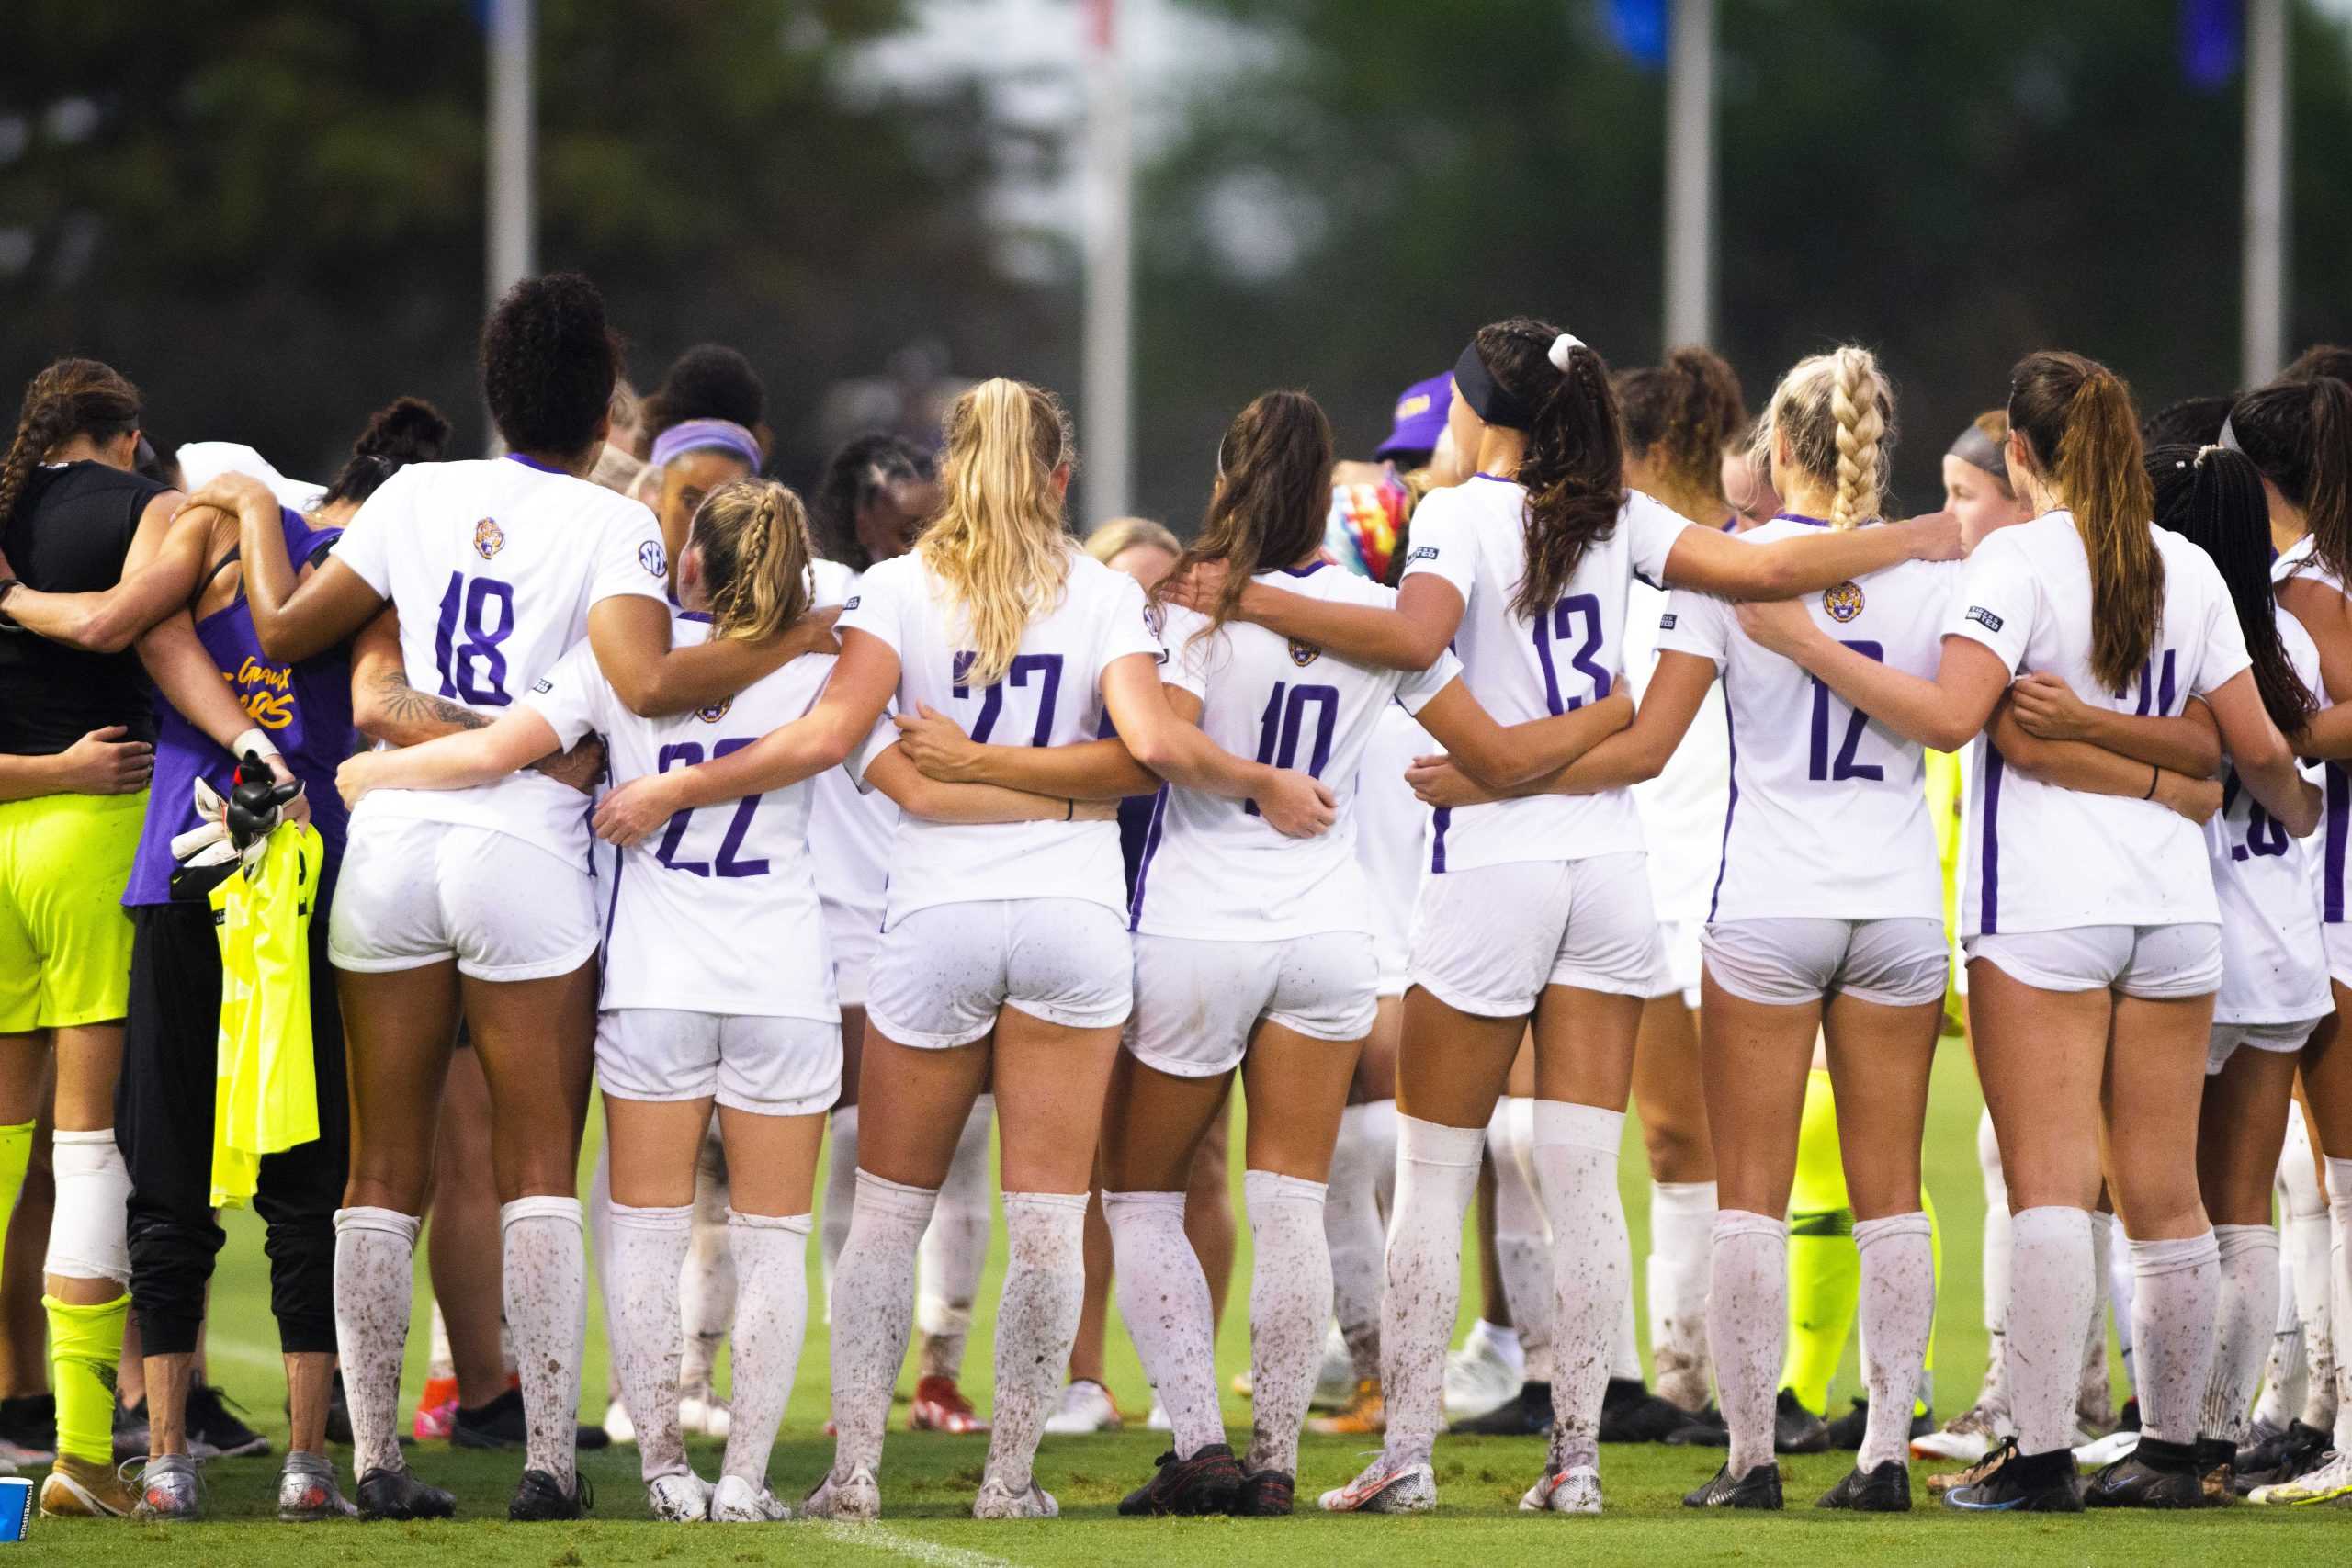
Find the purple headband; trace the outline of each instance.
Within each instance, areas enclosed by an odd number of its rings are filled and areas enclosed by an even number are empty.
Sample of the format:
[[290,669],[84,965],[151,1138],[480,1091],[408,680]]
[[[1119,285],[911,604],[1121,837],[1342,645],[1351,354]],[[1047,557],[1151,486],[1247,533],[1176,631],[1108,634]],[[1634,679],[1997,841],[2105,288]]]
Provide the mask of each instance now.
[[662,432],[651,444],[650,462],[658,468],[689,451],[723,450],[740,457],[756,475],[764,464],[756,437],[746,428],[729,420],[699,419],[683,422]]

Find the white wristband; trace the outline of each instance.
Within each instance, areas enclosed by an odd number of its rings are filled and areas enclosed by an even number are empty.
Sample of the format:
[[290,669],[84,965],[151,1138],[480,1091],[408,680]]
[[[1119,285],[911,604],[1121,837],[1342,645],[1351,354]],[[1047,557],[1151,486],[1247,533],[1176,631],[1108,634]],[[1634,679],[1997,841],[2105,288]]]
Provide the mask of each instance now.
[[240,761],[249,753],[257,753],[266,759],[280,757],[281,753],[266,731],[255,726],[241,733],[232,746],[232,754]]

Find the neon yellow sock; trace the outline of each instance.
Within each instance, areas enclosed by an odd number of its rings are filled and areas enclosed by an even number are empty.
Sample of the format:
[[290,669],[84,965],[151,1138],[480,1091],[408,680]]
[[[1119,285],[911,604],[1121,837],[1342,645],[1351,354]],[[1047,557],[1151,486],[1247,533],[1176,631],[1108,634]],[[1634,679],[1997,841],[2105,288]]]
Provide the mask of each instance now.
[[127,1292],[108,1303],[96,1305],[72,1305],[47,1295],[43,1299],[50,1328],[51,1373],[56,1406],[57,1450],[61,1455],[111,1466],[113,1460],[112,1420],[117,1399],[117,1376],[130,1305]]
[[1801,1125],[1796,1172],[1792,1190],[1789,1247],[1789,1332],[1781,1383],[1815,1414],[1826,1414],[1828,1394],[1856,1314],[1859,1292],[1859,1256],[1852,1240],[1852,1216],[1846,1190],[1831,1084],[1827,1072],[1817,1070],[1809,1076]]
[[35,1127],[32,1122],[11,1125],[0,1125],[0,1265],[5,1263],[6,1230],[22,1189],[28,1169]]

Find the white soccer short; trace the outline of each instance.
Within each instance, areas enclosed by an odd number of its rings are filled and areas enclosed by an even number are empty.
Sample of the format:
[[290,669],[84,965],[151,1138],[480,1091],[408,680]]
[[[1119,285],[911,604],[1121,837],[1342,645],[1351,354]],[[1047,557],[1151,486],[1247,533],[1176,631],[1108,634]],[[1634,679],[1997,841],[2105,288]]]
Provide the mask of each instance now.
[[2352,925],[2334,923],[2322,925],[2322,932],[2329,976],[2335,985],[2352,988]]
[[863,1007],[870,990],[872,966],[881,942],[879,909],[852,907],[828,899],[820,899],[823,919],[833,964],[837,1000],[842,1007]]
[[1943,998],[1950,960],[1941,921],[1929,918],[1859,920],[1775,916],[1707,925],[1702,939],[1705,967],[1717,985],[1736,997],[1763,1005],[1804,1005],[1837,994],[1887,1007],[1911,1007]]
[[1626,852],[1574,861],[1517,862],[1431,874],[1422,878],[1413,919],[1411,980],[1448,1005],[1473,1015],[1504,1018],[1527,1015],[1549,984],[1645,998],[1653,993],[1660,961],[1660,939],[1644,853]]
[[594,1056],[601,1087],[608,1096],[637,1101],[670,1102],[714,1097],[721,1107],[763,1115],[793,1117],[829,1111],[840,1096],[843,1059],[840,1026],[835,1022],[790,1016],[739,1015],[654,1009],[617,1009],[600,1012]]
[[2209,1076],[2218,1074],[2240,1047],[2276,1054],[2298,1054],[2309,1042],[2321,1019],[2315,1018],[2281,1023],[2216,1023],[2211,1026],[2206,1071]]
[[1667,920],[1659,922],[1660,964],[1648,997],[1652,999],[1676,998],[1688,1009],[1695,1010],[1701,1006],[1702,938],[1704,923],[1692,920]]
[[1135,938],[1135,1010],[1123,1043],[1130,1054],[1149,1067],[1177,1077],[1206,1077],[1228,1071],[1243,1061],[1250,1033],[1261,1019],[1303,1035],[1333,1042],[1359,1041],[1369,1033],[1377,1012],[1376,964],[1364,934],[1354,932],[1329,932],[1271,941],[1227,941],[1139,935]]
[[2219,924],[2196,923],[2168,926],[2100,925],[2028,932],[1985,934],[1968,939],[1964,945],[1970,961],[1985,960],[2017,981],[2044,990],[2064,993],[2111,989],[2138,999],[2178,999],[2217,992],[2223,973]]
[[1116,1027],[1129,1017],[1133,996],[1133,950],[1123,919],[1105,906],[1077,898],[1035,898],[945,904],[910,912],[884,934],[867,990],[868,1019],[887,1038],[905,1045],[945,1049],[968,1044],[989,1033],[1005,1005],[1055,1025],[1082,1029]]
[[360,973],[397,972],[454,958],[462,975],[492,981],[526,981],[569,974],[594,956],[601,936],[594,879],[586,868],[517,837],[490,829],[407,818],[369,817],[352,827],[330,916],[328,953],[336,968]]

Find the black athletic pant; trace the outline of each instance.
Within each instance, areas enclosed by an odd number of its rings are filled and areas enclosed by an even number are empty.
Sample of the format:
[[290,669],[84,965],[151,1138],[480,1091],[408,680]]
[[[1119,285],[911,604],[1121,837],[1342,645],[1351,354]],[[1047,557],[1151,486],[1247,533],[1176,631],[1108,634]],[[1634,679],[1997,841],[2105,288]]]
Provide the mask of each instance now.
[[[131,1295],[147,1356],[194,1352],[215,1258],[225,1238],[209,1207],[222,963],[209,906],[176,903],[131,908],[134,937],[123,1063],[116,1100],[116,1135],[133,1186],[127,1213]],[[261,1159],[254,1208],[266,1223],[274,1313],[285,1353],[332,1352],[336,1348],[334,1311],[334,1217],[346,1181],[349,1140],[344,1038],[322,909],[311,928],[310,958],[320,1139]]]

